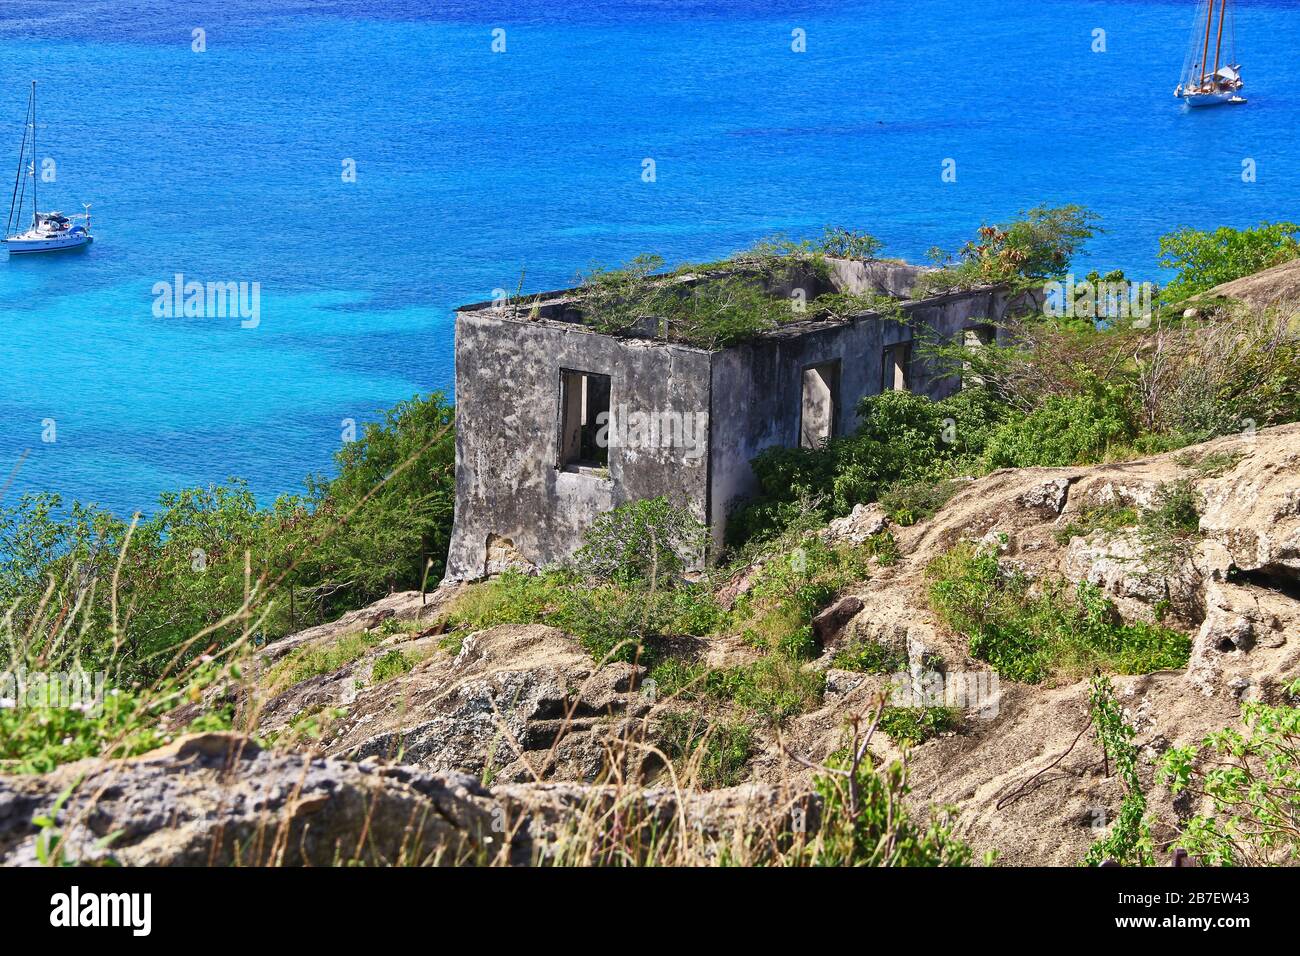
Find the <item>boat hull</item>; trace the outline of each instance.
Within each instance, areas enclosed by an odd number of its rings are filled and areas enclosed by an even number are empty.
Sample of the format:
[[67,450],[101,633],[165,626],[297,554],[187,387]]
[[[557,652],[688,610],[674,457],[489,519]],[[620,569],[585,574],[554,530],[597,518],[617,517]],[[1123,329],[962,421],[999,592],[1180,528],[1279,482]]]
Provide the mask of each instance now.
[[1219,91],[1217,92],[1184,94],[1180,96],[1189,107],[1196,108],[1247,102],[1236,91]]
[[4,241],[10,255],[47,253],[67,251],[85,247],[93,241],[93,237],[83,233],[78,235],[37,238],[12,237]]

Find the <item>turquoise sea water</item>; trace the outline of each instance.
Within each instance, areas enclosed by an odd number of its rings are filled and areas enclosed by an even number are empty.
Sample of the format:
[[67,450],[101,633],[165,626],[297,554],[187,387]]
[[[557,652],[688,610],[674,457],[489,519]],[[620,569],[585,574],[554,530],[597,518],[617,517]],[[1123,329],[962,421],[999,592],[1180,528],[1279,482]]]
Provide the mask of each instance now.
[[[814,233],[827,221],[864,228],[886,240],[886,253],[919,260],[932,245],[956,246],[980,223],[1038,203],[1084,202],[1103,215],[1107,231],[1080,266],[1121,266],[1133,276],[1156,278],[1156,237],[1179,225],[1237,225],[1300,215],[1300,118],[1292,91],[1300,29],[1296,3],[1238,2],[1237,44],[1250,104],[1186,114],[1173,100],[1193,2],[879,0],[864,3],[672,2],[459,3],[320,0],[6,0],[0,7],[0,159],[15,164],[29,78],[39,81],[40,155],[56,160],[57,181],[40,185],[43,206],[71,212],[92,201],[97,242],[86,254],[0,261],[0,480],[28,452],[7,495],[45,489],[127,511],[151,509],[158,491],[243,476],[262,499],[299,487],[305,473],[328,470],[346,419],[364,420],[400,398],[452,385],[452,308],[504,289],[564,286],[591,261],[614,263],[651,250],[671,261],[722,255],[772,232]],[[250,330],[234,318],[155,318],[153,286],[179,272],[188,279],[260,283],[260,324]],[[956,160],[957,182],[941,181],[943,160]],[[806,31],[806,53],[791,51],[793,30]],[[1257,182],[1240,179],[1245,158],[1256,161]],[[491,52],[495,28],[505,30],[506,52]],[[1105,30],[1107,52],[1093,53],[1094,29]],[[206,51],[192,51],[193,29],[205,30]],[[642,181],[644,159],[655,160],[656,182]],[[356,161],[356,182],[341,177],[347,159]]]

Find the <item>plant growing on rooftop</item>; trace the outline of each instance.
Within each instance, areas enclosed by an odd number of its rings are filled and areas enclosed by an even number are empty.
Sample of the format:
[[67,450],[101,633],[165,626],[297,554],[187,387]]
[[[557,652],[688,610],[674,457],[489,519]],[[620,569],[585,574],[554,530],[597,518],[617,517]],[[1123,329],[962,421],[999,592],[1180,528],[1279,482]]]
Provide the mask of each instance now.
[[1018,218],[1002,226],[984,224],[978,231],[976,238],[968,242],[953,256],[932,253],[932,257],[949,264],[922,277],[918,292],[927,294],[982,285],[1007,283],[1016,286],[1028,286],[1065,273],[1074,254],[1099,230],[1097,216],[1078,204],[1056,207],[1041,206],[1022,212]]

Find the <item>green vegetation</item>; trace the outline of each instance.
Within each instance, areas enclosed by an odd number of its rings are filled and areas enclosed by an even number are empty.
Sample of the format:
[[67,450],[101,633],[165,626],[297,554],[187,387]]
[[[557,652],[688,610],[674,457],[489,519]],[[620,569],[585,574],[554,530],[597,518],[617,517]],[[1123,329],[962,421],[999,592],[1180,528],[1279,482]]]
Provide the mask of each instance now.
[[1160,239],[1160,266],[1178,270],[1177,278],[1164,291],[1173,302],[1205,292],[1217,285],[1252,274],[1300,256],[1300,224],[1279,221],[1241,230],[1224,226],[1209,232],[1184,227]]
[[713,789],[732,786],[741,783],[747,762],[753,750],[753,729],[744,721],[720,720],[690,709],[678,711],[668,711],[663,714],[662,725],[666,751],[678,768],[679,777],[702,789]]
[[1136,508],[1112,501],[1095,506],[1083,509],[1074,515],[1072,519],[1054,534],[1057,543],[1064,545],[1076,537],[1086,537],[1099,532],[1107,537],[1137,525],[1140,515]]
[[[988,319],[1005,327],[1004,345],[917,341],[918,354],[937,371],[961,371],[968,387],[940,402],[902,391],[871,396],[858,407],[861,428],[816,450],[770,449],[753,462],[761,493],[732,516],[730,550],[714,570],[689,575],[709,543],[700,521],[662,497],[624,505],[595,521],[570,565],[530,576],[516,571],[467,588],[446,612],[443,647],[454,653],[469,632],[499,624],[551,624],[575,635],[592,658],[636,661],[650,667],[667,755],[681,777],[706,788],[739,783],[757,742],[822,704],[825,677],[808,663],[820,654],[811,621],[850,585],[899,558],[898,542],[886,532],[855,548],[808,534],[861,503],[878,502],[899,526],[932,516],[962,487],[960,479],[1004,467],[1077,465],[1178,448],[1217,435],[1300,419],[1300,343],[1293,328],[1268,316],[1222,315],[1139,324],[1018,314]],[[240,482],[162,495],[157,513],[128,521],[93,507],[32,495],[0,511],[0,595],[12,623],[0,636],[0,653],[15,667],[107,672],[112,688],[101,712],[40,705],[0,709],[0,770],[39,772],[85,756],[141,754],[181,732],[235,726],[233,707],[204,689],[239,676],[239,654],[401,588],[421,587],[442,573],[454,499],[452,408],[437,394],[398,405],[339,452],[337,478],[310,478],[304,492],[262,506]],[[929,598],[943,623],[967,637],[971,652],[1008,678],[1033,683],[1105,671],[1135,674],[1186,665],[1190,640],[1157,622],[1124,622],[1095,586],[1027,577],[973,546],[960,544],[929,567]],[[717,349],[796,319],[842,317],[868,308],[897,319],[897,304],[874,296],[823,295],[800,311],[766,293],[796,271],[826,277],[827,257],[875,258],[881,245],[869,235],[830,228],[819,241],[769,240],[719,263],[658,274],[663,262],[646,256],[622,270],[593,270],[579,292],[592,321],[609,332],[644,334],[649,319],[665,337]],[[1211,801],[1180,838],[1188,850],[1219,862],[1296,859],[1296,708],[1246,705],[1247,726],[1171,752],[1165,767],[1176,785]],[[971,857],[943,815],[917,821],[903,809],[908,783],[902,766],[874,769],[855,733],[854,748],[815,774],[825,813],[814,839],[786,832],[768,848],[781,863],[965,864]],[[1061,275],[1096,225],[1079,207],[1038,208],[1004,227],[986,227],[924,285],[930,291],[998,282],[1021,288]],[[1103,505],[1076,515],[1061,536],[1133,533],[1153,571],[1170,570],[1187,556],[1199,536],[1198,501],[1190,479],[1162,485],[1148,508]],[[1168,295],[1186,295],[1296,254],[1296,225],[1281,225],[1168,237],[1161,250],[1180,273]],[[1089,855],[1145,863],[1151,852],[1132,739],[1106,678],[1098,677],[1090,701],[1099,741],[1126,786],[1120,818]],[[402,625],[386,622],[380,629],[289,653],[260,679],[271,692],[374,655],[371,683],[393,680],[419,663],[416,654],[374,650]],[[909,747],[956,728],[959,715],[945,708],[882,708],[873,726]],[[873,641],[851,641],[834,655],[834,667],[882,675],[907,668],[906,651]],[[746,663],[713,668],[680,651],[686,637],[742,637]],[[321,739],[343,712],[324,709],[299,714],[279,742]],[[1227,473],[1241,453],[1217,452],[1179,462],[1195,478]],[[716,597],[720,582],[745,574],[749,589],[726,611]],[[605,836],[586,847],[607,862]]]
[[[999,345],[918,339],[917,351],[936,371],[960,374],[968,387],[941,402],[898,391],[869,397],[859,405],[859,429],[815,449],[770,449],[753,462],[761,493],[737,509],[728,529],[732,546],[773,539],[810,514],[823,521],[847,513],[855,504],[879,501],[900,525],[924,518],[940,507],[956,487],[949,480],[1002,468],[1082,465],[1168,451],[1226,434],[1300,420],[1300,335],[1294,326],[1269,314],[1217,313],[1197,318],[1132,317],[1105,321],[1020,313],[996,320],[1006,330]],[[1093,219],[1075,207],[1034,211],[1005,228],[986,227],[955,264],[928,279],[925,291],[999,281],[1031,287],[1067,269],[1069,257],[1090,234]],[[1270,256],[1293,257],[1293,235],[1273,230],[1251,238],[1252,248],[1268,246]],[[1208,460],[1205,469],[1231,467],[1224,458]]]
[[378,685],[410,671],[417,662],[413,657],[402,651],[394,649],[379,657],[373,664],[371,674],[371,682]]
[[1092,679],[1089,699],[1093,726],[1098,743],[1123,785],[1124,793],[1118,813],[1106,836],[1097,840],[1090,848],[1084,860],[1085,865],[1096,865],[1109,860],[1125,866],[1148,866],[1154,863],[1151,832],[1146,817],[1146,798],[1142,790],[1138,771],[1139,753],[1133,742],[1136,730],[1124,720],[1122,709],[1116,700],[1111,682],[1105,675],[1097,675]]
[[1272,705],[1253,700],[1242,705],[1243,729],[1228,728],[1208,735],[1199,744],[1172,748],[1164,754],[1160,775],[1175,794],[1185,793],[1196,799],[1192,805],[1206,808],[1186,823],[1176,843],[1200,860],[1227,866],[1293,865],[1300,860],[1300,708],[1293,704],[1300,695],[1300,681],[1293,682],[1287,689],[1292,704]]
[[1142,510],[1138,524],[1138,536],[1143,548],[1144,563],[1151,574],[1169,574],[1190,558],[1199,535],[1199,508],[1194,486],[1187,478],[1159,485],[1154,495],[1151,506]]
[[715,350],[735,345],[791,322],[820,318],[839,318],[866,311],[880,311],[895,317],[900,313],[896,300],[873,294],[826,293],[809,302],[772,294],[767,290],[774,282],[798,275],[830,277],[828,257],[874,259],[882,246],[879,240],[865,233],[828,225],[819,239],[794,241],[775,236],[716,263],[685,264],[667,272],[662,257],[644,254],[615,269],[596,265],[578,279],[585,322],[604,333],[616,335],[641,334]]
[[702,554],[707,537],[705,527],[687,512],[663,498],[631,502],[599,517],[588,530],[571,566],[532,576],[511,570],[493,580],[472,586],[448,608],[447,621],[450,627],[467,632],[502,624],[545,623],[576,635],[585,649],[597,660],[612,659],[652,663],[659,655],[662,642],[671,635],[702,635],[712,632],[723,617],[708,586],[687,582],[681,575],[687,563]]
[[906,650],[901,647],[892,647],[876,640],[864,640],[852,639],[833,657],[832,666],[837,669],[874,674],[890,674],[906,671],[909,662]]
[[1018,571],[1002,569],[996,555],[963,543],[934,561],[927,570],[930,600],[935,612],[947,626],[967,637],[972,655],[993,665],[1003,677],[1034,684],[1054,676],[1079,678],[1099,668],[1126,675],[1186,666],[1190,651],[1190,638],[1156,623],[1139,622],[1123,623],[1112,605],[1094,586],[1082,581],[1072,589],[1064,581],[1030,581]]
[[[195,700],[215,675],[210,667],[201,669],[184,687],[174,681],[162,682],[145,694],[109,688],[100,700],[75,708],[58,701],[20,701],[14,706],[0,708],[0,773],[43,773],[70,762],[90,757],[129,757],[144,753],[170,742],[177,730],[160,727],[159,718],[185,702]],[[228,706],[213,707],[187,724],[184,733],[230,729],[232,715]]]
[[321,646],[309,646],[292,652],[274,666],[261,682],[272,694],[314,677],[332,673],[358,660],[382,640],[382,636],[372,631],[365,631],[345,635]]
[[1245,457],[1243,452],[1237,451],[1230,452],[1222,451],[1215,451],[1199,456],[1189,453],[1181,454],[1175,458],[1178,464],[1194,473],[1197,477],[1204,478],[1220,477],[1230,471]]
[[914,746],[941,734],[955,729],[959,722],[959,716],[955,709],[946,707],[888,707],[882,711],[879,727],[900,746]]
[[906,766],[898,761],[880,769],[874,766],[868,748],[876,727],[881,726],[886,708],[880,703],[871,728],[862,736],[858,719],[850,721],[851,739],[848,746],[835,754],[814,779],[814,787],[823,800],[823,822],[816,838],[801,855],[807,863],[826,866],[967,866],[972,860],[971,848],[953,836],[953,808],[944,808],[918,822],[906,805],[910,789]]
[[999,283],[1022,285],[1064,274],[1074,254],[1098,232],[1096,215],[1077,205],[1058,207],[1037,207],[1021,213],[1019,218],[1003,226],[985,225],[980,228],[977,237],[963,246],[954,256],[937,249],[931,250],[931,258],[943,268],[924,277],[918,293],[922,295]]
[[454,495],[452,411],[440,395],[400,403],[339,452],[337,478],[309,480],[306,494],[284,497],[262,509],[243,483],[162,494],[157,513],[128,523],[98,508],[75,503],[65,509],[56,495],[29,495],[0,512],[0,602],[12,612],[13,627],[0,634],[0,657],[50,670],[68,666],[109,673],[117,686],[148,683],[241,641],[267,641],[365,604],[395,588],[413,588],[440,574],[448,539]]

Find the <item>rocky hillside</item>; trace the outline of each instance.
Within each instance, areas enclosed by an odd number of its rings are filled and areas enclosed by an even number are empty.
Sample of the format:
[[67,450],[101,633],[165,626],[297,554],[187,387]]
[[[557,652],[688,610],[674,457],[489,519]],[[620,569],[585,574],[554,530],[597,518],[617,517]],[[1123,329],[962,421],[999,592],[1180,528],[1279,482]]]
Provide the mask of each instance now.
[[[113,855],[132,863],[327,862],[359,856],[375,862],[534,861],[553,851],[557,834],[634,800],[636,819],[685,822],[724,843],[747,831],[781,832],[795,813],[817,820],[811,770],[843,746],[848,719],[870,713],[896,676],[836,668],[846,647],[879,646],[918,672],[990,676],[989,663],[971,656],[969,636],[946,627],[933,608],[928,568],[963,541],[995,556],[1001,570],[1043,587],[1048,581],[1091,582],[1126,621],[1157,622],[1191,636],[1190,663],[1182,669],[1113,678],[1126,718],[1135,727],[1157,846],[1196,808],[1172,797],[1154,778],[1158,755],[1237,722],[1245,701],[1279,702],[1300,667],[1300,424],[1231,437],[1144,460],[1075,468],[1002,470],[966,483],[932,519],[897,528],[874,506],[859,509],[819,534],[857,548],[889,531],[897,552],[837,596],[813,624],[821,651],[807,668],[823,680],[819,702],[778,725],[760,728],[743,772],[750,783],[705,793],[678,792],[664,733],[677,702],[646,682],[647,668],[628,663],[596,663],[573,636],[540,624],[503,625],[471,633],[448,633],[447,616],[462,588],[404,594],[263,648],[238,682],[223,685],[170,717],[178,728],[197,712],[226,702],[269,748],[237,735],[199,735],[135,760],[74,764],[47,775],[0,781],[0,861],[31,862],[39,834],[30,819],[75,780],[66,847],[79,860],[104,852],[97,840],[120,829]],[[1090,731],[1087,675],[1055,675],[1034,685],[1003,678],[941,733],[907,750],[915,806],[954,805],[959,836],[1004,864],[1076,864],[1114,816],[1123,792]],[[1151,509],[1171,486],[1192,494],[1198,516],[1176,548],[1156,552],[1133,516]],[[682,640],[672,654],[719,668],[753,660],[757,652],[739,634]],[[727,582],[716,597],[725,606],[748,588],[754,569]],[[871,741],[878,759],[903,756],[885,730]]]

